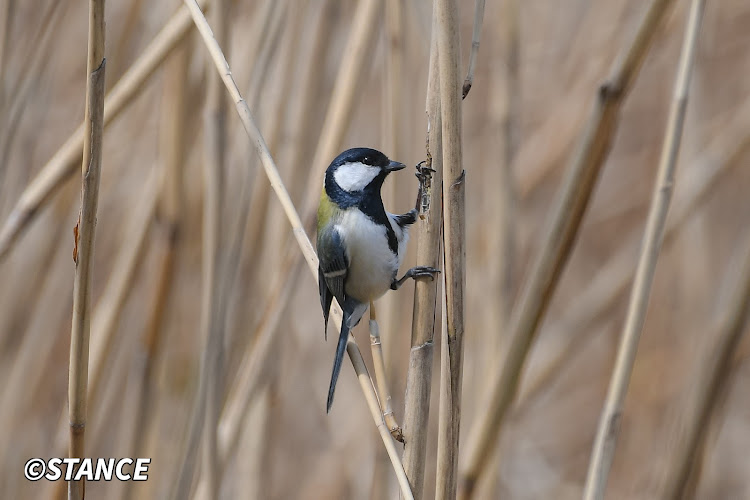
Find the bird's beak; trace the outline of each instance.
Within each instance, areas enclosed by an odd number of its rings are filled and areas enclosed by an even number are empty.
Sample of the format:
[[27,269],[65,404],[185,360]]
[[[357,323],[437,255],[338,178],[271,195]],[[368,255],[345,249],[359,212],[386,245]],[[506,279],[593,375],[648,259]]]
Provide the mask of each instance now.
[[386,170],[389,172],[397,171],[405,168],[406,166],[402,163],[395,161],[391,161],[387,167],[386,166]]

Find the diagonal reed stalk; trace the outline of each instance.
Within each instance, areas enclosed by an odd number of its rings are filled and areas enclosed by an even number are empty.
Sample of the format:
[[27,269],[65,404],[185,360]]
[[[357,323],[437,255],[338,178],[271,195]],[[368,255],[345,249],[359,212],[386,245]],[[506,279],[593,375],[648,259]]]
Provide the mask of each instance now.
[[700,360],[692,377],[692,382],[688,384],[689,390],[671,441],[670,457],[666,462],[668,468],[658,498],[677,500],[684,499],[688,483],[696,483],[695,470],[714,414],[722,394],[728,384],[732,369],[732,358],[736,351],[744,332],[750,310],[747,306],[750,302],[750,231],[743,242],[739,247],[744,254],[744,262],[739,269],[732,265],[728,266],[726,281],[737,281],[737,285],[721,316],[716,335],[711,339],[708,349],[700,351]]
[[[255,147],[268,178],[292,226],[294,235],[314,277],[316,277],[318,265],[317,257],[310,241],[305,232],[300,218],[281,179],[274,161],[245,101],[242,97],[234,81],[231,71],[220,47],[214,37],[209,25],[195,0],[185,0],[192,17],[234,103],[239,116],[248,135]],[[372,414],[393,464],[402,492],[406,498],[413,498],[393,441],[386,427],[378,405],[377,396],[358,347],[351,334],[346,348],[351,359]],[[332,312],[334,322],[340,325],[341,311],[337,305]]]
[[441,359],[436,498],[442,500],[456,498],[459,439],[461,411],[461,387],[463,366],[465,264],[465,172],[462,168],[460,54],[458,4],[456,0],[436,0],[437,26],[438,67],[440,91],[443,165],[443,199],[444,209],[443,234],[444,240],[446,315],[447,336],[443,340],[443,353],[448,354]]
[[[68,390],[69,406],[70,440],[69,457],[85,458],[85,435],[87,412],[87,396],[91,302],[91,290],[93,271],[93,259],[102,152],[105,70],[104,47],[104,0],[89,0],[89,15],[86,102],[84,118],[84,140],[82,170],[82,195],[81,210],[75,230],[75,240],[73,258],[75,265]],[[85,495],[85,479],[68,481],[68,500],[82,500]]]
[[[419,280],[415,283],[411,345],[406,385],[404,420],[405,446],[403,456],[404,467],[416,499],[423,498],[432,378],[432,369],[434,350],[434,332],[440,321],[441,310],[437,308],[438,280]],[[426,144],[427,162],[425,166],[434,170],[428,182],[424,182],[425,190],[418,199],[420,216],[416,224],[417,264],[439,268],[442,219],[442,129],[440,105],[440,83],[438,65],[436,15],[433,11],[433,24],[426,103],[427,124],[427,140]]]
[[[84,143],[84,124],[78,127],[45,165],[24,190],[15,206],[0,230],[0,260],[4,257],[41,209],[68,178],[75,174],[75,166],[80,159]],[[185,8],[180,8],[165,25],[130,68],[106,96],[103,127],[109,125],[127,106],[138,94],[146,82],[155,72],[188,32],[191,26],[190,17]],[[210,0],[200,0],[200,6],[207,7]]]
[[510,325],[510,341],[507,352],[490,378],[492,386],[483,400],[487,402],[478,413],[479,421],[472,427],[467,450],[467,460],[461,471],[460,498],[471,498],[480,475],[485,471],[508,411],[518,389],[520,374],[544,313],[570,253],[600,170],[608,154],[617,123],[621,106],[632,87],[662,19],[673,0],[653,0],[640,26],[632,43],[617,61],[609,78],[598,90],[593,110],[567,172],[558,196],[557,205],[550,217],[549,223],[527,281],[512,314]]
[[394,439],[403,443],[404,442],[403,431],[396,421],[392,406],[392,400],[387,379],[381,339],[374,304],[370,302],[369,308],[370,315],[369,326],[371,350],[373,359],[373,364],[375,375],[375,381],[381,410],[385,423]]
[[671,107],[657,175],[637,269],[630,297],[628,311],[610,384],[596,435],[584,490],[584,499],[597,500],[604,497],[609,472],[614,456],[624,402],[636,355],[638,343],[645,319],[653,279],[663,237],[674,181],[674,175],[686,111],[689,86],[705,0],[693,0],[691,7],[681,53]]

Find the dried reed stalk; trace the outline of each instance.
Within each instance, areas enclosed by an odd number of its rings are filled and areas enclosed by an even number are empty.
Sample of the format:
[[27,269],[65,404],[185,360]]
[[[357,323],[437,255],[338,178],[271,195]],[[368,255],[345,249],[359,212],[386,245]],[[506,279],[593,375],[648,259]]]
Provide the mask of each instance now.
[[517,391],[521,371],[537,330],[570,252],[600,169],[608,154],[622,104],[631,88],[660,23],[672,0],[654,0],[640,26],[632,43],[617,61],[609,78],[598,90],[595,105],[563,183],[555,209],[550,216],[549,224],[527,282],[522,291],[510,323],[510,343],[506,354],[491,378],[493,384],[488,396],[482,398],[486,403],[478,413],[479,421],[472,428],[467,450],[467,462],[462,471],[460,498],[471,498],[478,479],[485,469],[496,443],[504,419]]
[[463,361],[465,265],[465,172],[462,167],[460,53],[458,6],[456,0],[436,0],[437,26],[438,68],[440,87],[443,164],[444,241],[446,313],[447,336],[444,340],[446,356],[441,356],[441,364],[436,499],[452,499],[456,497]]
[[633,367],[639,339],[644,323],[652,283],[664,233],[664,229],[674,182],[674,172],[679,149],[687,104],[688,90],[705,0],[694,0],[691,5],[685,37],[683,43],[665,137],[644,236],[642,248],[628,306],[628,310],[613,373],[596,435],[584,490],[584,499],[591,500],[603,498],[614,454],[625,396]]
[[[292,226],[295,237],[313,275],[317,276],[318,261],[312,245],[304,230],[301,220],[290,198],[264,140],[254,121],[246,102],[242,97],[234,81],[227,62],[207,22],[195,0],[184,0],[210,54],[236,106],[238,114],[249,137],[255,146],[269,180]],[[372,414],[391,459],[403,493],[406,498],[413,498],[395,447],[382,418],[373,386],[356,343],[350,335],[347,348]],[[340,307],[336,306],[332,312],[334,323],[340,325],[341,317]]]
[[[68,390],[69,406],[70,438],[69,457],[82,458],[86,456],[84,444],[87,413],[87,396],[91,302],[91,287],[93,271],[93,258],[102,150],[105,69],[104,48],[104,0],[89,0],[89,20],[86,101],[84,124],[84,140],[82,170],[82,199],[79,219],[74,231],[75,241],[73,256],[75,265]],[[68,500],[82,500],[85,495],[85,479],[68,482]]]
[[475,68],[480,44],[480,37],[484,14],[485,6],[485,0],[475,0],[475,8],[474,21],[472,35],[472,40],[467,75],[463,83],[462,92],[462,99],[466,98],[473,84]]
[[396,421],[392,406],[392,399],[387,380],[381,340],[374,304],[370,301],[370,317],[369,324],[370,340],[375,376],[375,380],[377,387],[380,406],[385,423],[394,439],[404,443],[403,431]]
[[[405,396],[404,427],[405,446],[403,456],[404,467],[416,499],[423,498],[431,391],[435,325],[441,318],[436,306],[439,280],[417,280],[415,284],[411,341]],[[439,268],[442,218],[442,129],[440,105],[440,77],[438,68],[437,23],[437,13],[433,11],[433,24],[426,103],[427,127],[426,153],[428,158],[425,167],[434,170],[428,182],[424,182],[425,189],[419,200],[420,216],[416,224],[417,264]]]
[[716,335],[713,336],[707,349],[700,352],[700,362],[692,376],[692,382],[687,385],[689,392],[680,412],[679,425],[674,426],[675,432],[671,440],[670,458],[665,462],[668,468],[658,498],[678,500],[685,497],[686,489],[693,469],[693,482],[697,482],[695,467],[708,432],[712,415],[717,407],[721,395],[728,384],[731,373],[732,357],[736,351],[744,332],[750,310],[747,306],[750,302],[750,232],[740,247],[744,252],[744,262],[740,268],[739,275],[733,265],[728,266],[726,281],[737,281],[737,285],[721,316]]
[[[60,187],[64,181],[75,173],[75,165],[80,160],[84,141],[84,128],[82,124],[66,141],[48,161],[24,190],[5,223],[0,230],[0,260],[6,255],[21,233],[31,222],[42,207]],[[121,113],[139,92],[149,78],[184,37],[192,25],[186,9],[180,8],[151,42],[140,56],[106,96],[104,123],[105,127]],[[201,0],[200,4],[206,8],[211,0]]]

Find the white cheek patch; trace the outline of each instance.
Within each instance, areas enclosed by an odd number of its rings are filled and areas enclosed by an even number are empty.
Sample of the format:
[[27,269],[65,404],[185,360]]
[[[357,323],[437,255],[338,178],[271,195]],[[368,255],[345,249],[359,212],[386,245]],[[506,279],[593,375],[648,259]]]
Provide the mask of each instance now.
[[349,163],[341,166],[335,171],[334,178],[337,184],[343,189],[349,192],[354,192],[363,190],[380,172],[380,168],[360,163]]

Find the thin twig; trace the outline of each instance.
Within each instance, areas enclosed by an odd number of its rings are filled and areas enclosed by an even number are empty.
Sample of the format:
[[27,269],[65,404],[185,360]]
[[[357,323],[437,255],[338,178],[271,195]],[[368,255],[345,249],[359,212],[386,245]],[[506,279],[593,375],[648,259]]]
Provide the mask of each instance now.
[[472,88],[477,57],[480,44],[480,37],[484,14],[485,6],[485,0],[475,0],[475,12],[472,36],[472,43],[470,53],[467,75],[463,83],[462,92],[462,98],[465,99]]
[[[84,123],[84,142],[82,168],[82,195],[81,210],[74,234],[73,258],[75,265],[73,309],[71,335],[68,390],[70,433],[69,457],[82,458],[86,456],[84,442],[87,413],[87,397],[92,278],[93,274],[93,259],[102,153],[103,119],[105,84],[104,33],[104,0],[89,0],[89,24],[87,70],[86,103]],[[85,479],[68,481],[68,500],[83,500],[85,493]]]
[[375,380],[377,387],[380,405],[386,425],[394,439],[403,443],[404,442],[403,431],[396,421],[392,406],[392,400],[387,379],[381,341],[374,304],[370,301],[370,318],[369,322],[370,340],[375,376]]
[[608,81],[599,88],[589,122],[582,133],[579,146],[572,160],[560,191],[556,207],[550,216],[549,224],[530,274],[512,314],[510,326],[510,343],[505,355],[490,378],[494,381],[489,393],[481,399],[486,402],[478,413],[479,421],[473,426],[468,443],[466,464],[462,470],[460,498],[471,498],[477,481],[486,468],[497,441],[504,419],[517,391],[521,371],[542,319],[570,253],[601,167],[606,159],[617,124],[620,109],[635,80],[662,18],[673,0],[654,0],[638,30],[632,43],[617,62]]
[[[313,276],[317,278],[318,260],[312,245],[304,230],[301,220],[279,175],[278,170],[263,138],[254,121],[246,102],[242,97],[235,83],[229,66],[207,22],[195,0],[185,0],[193,19],[234,103],[245,130],[255,146],[269,180],[292,226],[293,232]],[[359,350],[350,334],[347,350],[354,366],[372,414],[391,459],[403,493],[406,498],[413,498],[393,441],[386,427],[379,409],[376,395]],[[332,312],[334,322],[340,325],[341,317],[340,307],[336,306]]]
[[460,47],[458,5],[457,0],[437,0],[436,5],[441,114],[443,165],[444,178],[442,187],[444,210],[443,232],[444,242],[446,314],[447,337],[443,339],[447,356],[441,356],[441,363],[436,498],[446,500],[456,498],[459,437],[461,413],[461,386],[463,370],[464,314],[464,293],[466,280],[465,219],[465,172],[462,165],[460,63]]
[[[66,141],[41,169],[24,191],[0,230],[0,260],[5,256],[20,235],[63,183],[67,179],[75,173],[76,163],[80,161],[84,142],[84,127],[82,124]],[[191,26],[190,17],[185,8],[180,8],[146,48],[140,56],[106,96],[105,100],[104,127],[108,125],[122,112],[143,87],[145,83],[177,45],[181,42]],[[200,4],[205,7],[209,5],[210,0],[200,0]]]
[[652,283],[664,233],[664,229],[674,183],[674,172],[679,149],[687,103],[688,90],[705,0],[694,0],[692,3],[678,68],[677,77],[657,176],[643,240],[643,244],[631,293],[628,310],[615,365],[596,436],[584,490],[584,499],[597,500],[603,498],[619,432],[622,410],[648,305]]

